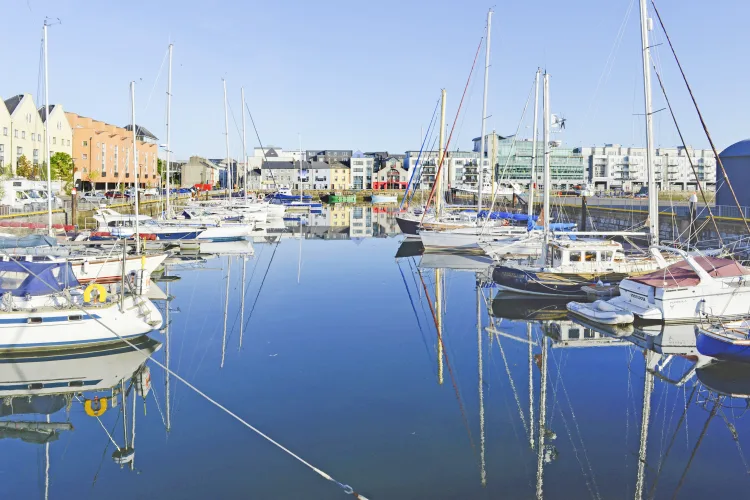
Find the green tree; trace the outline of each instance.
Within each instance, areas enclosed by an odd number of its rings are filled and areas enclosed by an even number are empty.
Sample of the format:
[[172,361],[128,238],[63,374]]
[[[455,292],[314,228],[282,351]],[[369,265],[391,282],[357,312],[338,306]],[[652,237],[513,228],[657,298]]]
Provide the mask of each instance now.
[[33,172],[33,166],[29,160],[24,156],[26,155],[22,155],[17,159],[16,175],[22,177],[26,178],[30,178]]
[[[58,152],[50,157],[51,175],[53,180],[61,180],[63,184],[63,188],[67,194],[70,194],[73,184],[73,179],[74,167],[72,159],[67,153],[62,152]],[[46,168],[43,172],[46,178]]]

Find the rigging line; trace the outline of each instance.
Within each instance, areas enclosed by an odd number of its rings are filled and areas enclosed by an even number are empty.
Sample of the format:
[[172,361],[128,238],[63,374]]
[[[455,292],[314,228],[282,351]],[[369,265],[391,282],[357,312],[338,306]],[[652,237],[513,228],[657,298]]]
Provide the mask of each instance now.
[[[251,121],[252,126],[262,153],[264,163],[268,161],[266,156],[265,149],[262,142],[252,114],[246,101],[244,105],[249,117]],[[272,179],[274,187],[275,188],[277,187],[275,177],[273,173],[273,169],[269,169]]]
[[274,259],[277,249],[281,242],[281,238],[280,235],[276,244],[275,244],[273,252],[271,256],[258,290],[249,314],[247,320],[245,320],[244,328],[246,329],[252,316],[257,304],[260,294],[261,293],[272,263]]
[[700,445],[707,431],[710,422],[716,414],[721,402],[723,401],[723,396],[719,396],[714,402],[714,405],[705,423],[694,448],[691,453],[690,457],[677,486],[672,496],[673,500],[677,497],[678,493],[682,486]]
[[466,414],[460,393],[454,375],[442,337],[433,304],[426,284],[424,280],[421,272],[418,268],[418,273],[420,277],[432,316],[436,329],[438,341],[442,348],[445,357],[445,361],[449,372],[459,406],[463,421],[467,431],[472,449],[473,449],[476,456],[476,448],[474,443]]
[[682,66],[678,58],[674,47],[663,22],[654,0],[650,0],[665,36],[691,98],[705,134],[708,140],[716,159],[717,163],[721,169],[724,178],[729,188],[736,205],[739,211],[746,229],[750,234],[750,229],[744,212],[741,206],[724,167],[721,159],[716,148],[692,90]]
[[399,206],[399,211],[403,207],[404,203],[408,196],[412,181],[416,172],[417,171],[424,147],[428,140],[430,136],[430,132],[434,123],[439,105],[440,103],[440,99],[438,99],[435,106],[432,117],[429,124],[426,132],[421,146],[420,151],[416,160],[414,168],[407,184],[406,193]]
[[[512,141],[506,161],[499,179],[502,180],[504,176],[510,161],[511,153],[515,150],[515,146],[519,131],[525,116],[532,93],[534,89],[534,85],[532,85],[525,104]],[[488,215],[482,226],[480,235],[482,234],[492,218]],[[495,205],[499,190],[499,189],[494,192],[491,205],[490,206],[490,212],[492,211],[491,208]],[[529,202],[533,204],[533,200],[528,200]],[[492,175],[494,178],[495,172],[493,171]]]
[[[563,390],[563,394],[570,410],[571,419],[575,427],[575,429],[588,470],[588,474],[590,478],[591,484],[590,486],[587,479],[587,486],[593,497],[601,499],[601,495],[598,488],[593,470],[576,416],[563,378],[561,376],[559,382]],[[564,415],[561,405],[558,405],[561,417],[567,430],[573,446],[574,452],[585,478],[586,472],[583,467],[583,464],[578,456],[577,447],[573,441],[573,437],[568,426],[567,420]],[[562,363],[562,360],[557,360],[553,353],[551,357],[555,363]],[[593,485],[593,491],[591,488]]]
[[[732,437],[732,440],[735,441],[736,445],[746,473],[750,473],[750,469],[748,468],[748,464],[743,452],[740,441],[738,433],[735,426],[728,419],[722,407],[719,411],[722,418],[726,426]],[[734,418],[734,410],[732,407],[732,413]]]
[[[420,183],[419,184],[421,188],[422,182],[421,178],[423,173],[424,167],[424,160],[419,166],[419,172],[417,175],[418,179],[415,183],[415,187],[412,191],[411,195],[409,198],[409,204],[417,192],[416,183]],[[429,151],[427,153],[426,161],[429,161],[432,156],[432,151],[434,151],[435,145],[439,139],[437,133],[433,138],[432,144]]]
[[529,427],[526,422],[523,409],[522,409],[520,401],[510,369],[504,349],[501,342],[500,336],[497,334],[495,334],[500,353],[505,366],[506,373],[508,377],[510,384],[511,389],[518,409],[519,415],[521,419],[524,430],[524,434],[529,434]]
[[[679,126],[673,109],[670,101],[667,95],[660,72],[659,72],[654,65],[654,70],[660,85],[666,103],[683,146],[688,154],[686,156],[701,194],[702,198],[722,247],[724,245],[722,237],[711,209],[705,191],[702,186],[697,172],[687,145],[681,130]],[[728,179],[725,174],[725,178]]]
[[[92,480],[92,490],[96,484],[108,450],[109,442],[106,442],[105,448],[104,448],[100,462]],[[117,417],[113,425],[112,432],[114,432],[114,429],[119,425],[120,417],[123,411],[122,405],[121,408],[118,410]],[[117,447],[116,443],[115,445],[116,449]]]
[[164,426],[167,427],[166,420],[160,406],[158,399],[156,395],[156,391],[151,391],[152,394],[159,413],[161,417]]
[[143,109],[143,113],[146,113],[149,107],[154,91],[159,80],[164,67],[165,62],[166,62],[169,51],[168,48],[165,52],[161,65],[156,78],[153,85],[148,97],[146,105]]
[[[266,245],[262,245],[259,255],[255,258],[255,264],[251,272],[250,277],[244,284],[245,286],[244,290],[245,295],[249,289],[251,283],[260,260]],[[232,327],[228,337],[228,341],[231,340],[233,334],[235,330],[236,325],[241,313],[241,309],[237,311]],[[241,320],[244,321],[244,316]]]
[[[481,37],[477,49],[466,83],[451,129],[447,142],[440,158],[434,182],[427,202],[425,206],[425,210],[420,221],[420,226],[423,221],[430,203],[433,198],[436,189],[439,184],[440,176],[446,155],[449,151],[450,144],[457,121],[460,114],[465,96],[470,83],[471,79],[482,44],[484,37]],[[443,196],[444,192],[439,195]]]
[[408,295],[411,307],[414,313],[423,342],[424,345],[429,358],[431,358],[430,352],[420,320],[415,306],[414,301],[400,263],[397,259],[397,265],[399,269],[404,285]]
[[[367,500],[367,498],[355,492],[352,487],[344,483],[338,481],[328,474],[305,460],[277,441],[272,438],[214,399],[209,396],[187,380],[167,367],[148,353],[144,351],[129,340],[123,337],[107,325],[96,315],[74,302],[70,301],[71,306],[80,310],[91,317],[95,321],[126,344],[144,356],[145,360],[152,362],[174,377],[207,401],[212,404],[267,441],[286,453],[290,456],[309,468],[325,479],[334,483],[344,490],[348,494],[352,494],[357,500]],[[18,263],[27,272],[35,277],[48,286],[52,290],[56,289],[45,282],[35,273],[25,267],[23,263],[19,261]]]
[[697,390],[697,384],[694,385],[689,399],[685,404],[683,413],[678,421],[671,439],[663,456],[659,461],[654,482],[648,493],[648,499],[651,500],[655,497],[656,490],[664,464],[665,464],[678,433],[682,425],[682,422],[685,421],[690,403],[692,402]]

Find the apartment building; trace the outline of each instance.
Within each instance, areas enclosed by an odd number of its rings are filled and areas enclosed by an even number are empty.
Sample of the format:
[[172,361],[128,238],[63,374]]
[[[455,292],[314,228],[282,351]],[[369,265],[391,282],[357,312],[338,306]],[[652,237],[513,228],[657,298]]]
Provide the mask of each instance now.
[[[50,117],[47,121],[46,114],[46,109],[43,105],[38,111],[45,128],[49,126],[49,144],[50,156],[60,152],[64,153],[72,157],[72,129],[69,123],[62,105],[49,105],[49,111]],[[43,141],[46,141],[46,134],[43,133]]]
[[352,155],[350,162],[351,166],[351,189],[355,190],[372,189],[374,165],[374,158],[365,156],[364,154],[358,151]]
[[31,94],[26,93],[17,95],[5,100],[4,104],[10,120],[5,122],[2,126],[3,148],[4,166],[10,164],[11,172],[15,174],[19,158],[24,157],[36,167],[45,161],[45,155],[43,151],[45,130],[43,121],[32,98]]
[[[607,145],[582,148],[582,154],[586,158],[588,181],[597,190],[619,190],[635,192],[647,184],[648,176],[646,165],[646,148],[638,147],[624,147],[618,144],[607,144]],[[697,182],[701,182],[703,188],[716,189],[716,159],[712,150],[677,147],[656,148],[654,157],[655,171],[655,178],[660,190],[697,190]],[[691,161],[695,169],[695,173],[690,165]]]
[[76,180],[91,182],[93,189],[109,189],[126,186],[133,186],[135,182],[135,171],[134,162],[138,165],[139,187],[158,186],[160,181],[157,169],[158,147],[156,143],[156,137],[141,126],[136,126],[136,145],[134,150],[132,132],[125,127],[121,127],[69,112],[65,113],[72,130],[72,155]]

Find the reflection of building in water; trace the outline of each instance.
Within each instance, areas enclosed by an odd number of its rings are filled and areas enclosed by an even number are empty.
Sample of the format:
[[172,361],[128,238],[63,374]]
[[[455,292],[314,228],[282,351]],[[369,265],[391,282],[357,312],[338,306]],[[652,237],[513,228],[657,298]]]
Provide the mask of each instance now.
[[546,332],[554,341],[553,347],[587,347],[611,345],[629,345],[618,338],[614,338],[589,327],[581,325],[571,320],[561,320],[559,321],[551,321],[546,325]]
[[328,219],[331,226],[335,228],[348,228],[350,225],[349,216],[350,218],[351,207],[343,205],[330,205],[327,210],[328,212]]
[[373,237],[372,211],[372,207],[353,206],[355,207],[351,207],[350,222],[350,238],[358,238]]
[[372,207],[373,231],[373,235],[377,237],[394,236],[400,233],[394,214],[395,213],[390,213],[386,207]]

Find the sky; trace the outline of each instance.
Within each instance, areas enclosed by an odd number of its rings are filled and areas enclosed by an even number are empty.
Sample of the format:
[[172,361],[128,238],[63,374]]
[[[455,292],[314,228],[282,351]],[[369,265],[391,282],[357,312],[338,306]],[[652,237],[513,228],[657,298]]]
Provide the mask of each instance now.
[[[45,17],[62,22],[49,27],[50,99],[67,110],[121,126],[130,123],[129,81],[136,80],[136,120],[166,142],[167,46],[174,43],[171,133],[171,149],[179,159],[195,155],[218,158],[226,156],[222,78],[226,78],[229,102],[230,154],[242,156],[240,87],[244,89],[262,144],[295,149],[344,149],[399,152],[420,148],[422,131],[428,127],[442,87],[447,91],[447,125],[450,130],[480,41],[485,34],[487,10],[493,8],[486,130],[530,138],[533,98],[528,102],[537,66],[549,72],[551,111],[566,118],[566,128],[552,136],[573,147],[614,143],[643,147],[645,143],[640,33],[637,0],[588,0],[491,3],[474,0],[448,1],[379,0],[258,1],[136,0],[115,3],[92,0],[3,0],[4,29],[0,31],[0,61],[6,69],[0,81],[0,97],[29,92],[42,104],[41,35]],[[718,150],[750,136],[747,49],[750,44],[750,3],[745,0],[656,0]],[[709,147],[660,27],[654,18],[653,53],[688,145]],[[484,58],[480,52],[449,149],[470,150],[480,132]],[[667,110],[655,113],[655,145],[676,146],[680,141]],[[653,78],[654,111],[666,106],[657,79]],[[247,118],[248,150],[260,144]]]

